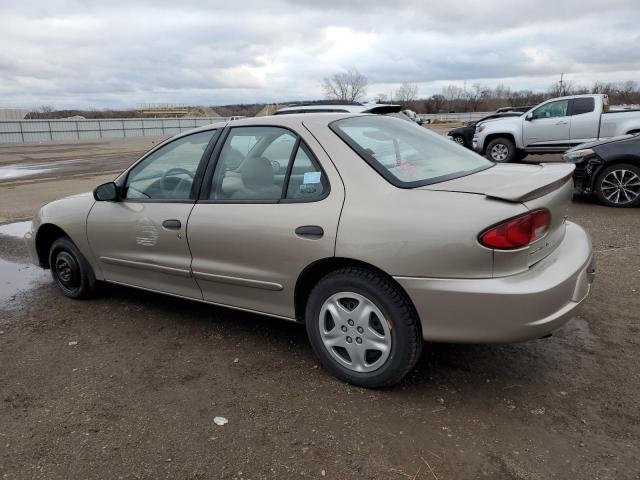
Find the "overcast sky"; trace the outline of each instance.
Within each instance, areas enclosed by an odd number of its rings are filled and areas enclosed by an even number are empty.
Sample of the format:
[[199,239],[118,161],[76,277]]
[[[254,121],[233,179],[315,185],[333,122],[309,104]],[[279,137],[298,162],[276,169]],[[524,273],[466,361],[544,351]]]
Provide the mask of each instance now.
[[356,68],[370,78],[369,97],[395,90],[401,82],[418,82],[421,97],[440,92],[443,85],[479,83],[493,87],[501,83],[515,88],[545,89],[563,73],[576,83],[590,85],[596,80],[611,81],[640,79],[640,0],[539,0],[535,1],[493,0],[442,1],[348,0],[272,0],[212,1],[169,0],[123,1],[0,0],[0,106],[33,107],[43,106],[88,108],[133,107],[142,102],[164,102],[211,105],[322,98],[320,83],[324,76],[349,68]]

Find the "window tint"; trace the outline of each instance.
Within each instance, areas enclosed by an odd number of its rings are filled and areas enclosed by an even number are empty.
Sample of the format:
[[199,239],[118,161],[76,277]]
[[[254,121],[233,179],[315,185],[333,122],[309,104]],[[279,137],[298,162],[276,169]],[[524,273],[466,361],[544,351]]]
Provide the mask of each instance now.
[[411,187],[430,184],[465,175],[491,167],[493,163],[486,159],[457,145],[441,136],[418,126],[411,122],[407,122],[385,116],[369,116],[365,117],[353,117],[331,123],[330,128],[386,179],[396,186]]
[[577,98],[571,100],[571,115],[576,115],[593,112],[595,108],[595,103],[594,98],[590,97],[588,98]]
[[211,130],[190,135],[176,140],[160,148],[144,159],[130,171],[127,178],[125,198],[133,199],[187,200],[190,196],[191,189],[197,169],[205,149],[216,131]]
[[288,130],[275,127],[236,127],[231,130],[221,151],[213,177],[210,199],[245,200],[280,200],[288,165],[297,140],[296,136]]
[[327,182],[321,169],[311,157],[306,148],[301,144],[296,154],[294,162],[291,169],[290,177],[288,182],[286,198],[291,199],[305,199],[312,200],[317,199],[323,196],[327,188]]
[[560,100],[558,101],[550,102],[540,107],[533,111],[533,118],[547,118],[562,117],[567,115],[567,111],[569,100]]

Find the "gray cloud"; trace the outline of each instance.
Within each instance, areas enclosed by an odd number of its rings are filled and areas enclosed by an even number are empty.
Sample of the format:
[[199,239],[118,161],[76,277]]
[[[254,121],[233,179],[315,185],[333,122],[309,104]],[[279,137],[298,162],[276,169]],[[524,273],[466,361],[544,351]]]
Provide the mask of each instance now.
[[562,71],[578,83],[640,78],[640,11],[635,0],[582,0],[513,2],[505,0],[438,2],[411,2],[391,0],[296,0],[209,2],[164,0],[108,1],[37,0],[6,5],[1,8],[2,44],[0,51],[0,105],[34,107],[45,103],[61,107],[129,107],[142,102],[168,102],[212,104],[318,98],[321,94],[319,84],[323,77],[345,68],[356,67],[371,79],[370,94],[390,90],[403,81],[418,82],[423,95],[435,93],[447,82],[508,84],[515,88],[544,88]]

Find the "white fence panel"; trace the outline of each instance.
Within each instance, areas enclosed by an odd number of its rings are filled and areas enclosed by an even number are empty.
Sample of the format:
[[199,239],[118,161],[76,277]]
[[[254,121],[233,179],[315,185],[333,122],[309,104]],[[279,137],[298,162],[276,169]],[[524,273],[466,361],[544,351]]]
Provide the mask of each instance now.
[[0,121],[0,143],[21,143],[104,139],[147,136],[171,136],[193,128],[219,122],[224,122],[229,119],[225,117],[199,117],[197,118],[169,118],[149,119],[145,118],[117,119],[39,120]]

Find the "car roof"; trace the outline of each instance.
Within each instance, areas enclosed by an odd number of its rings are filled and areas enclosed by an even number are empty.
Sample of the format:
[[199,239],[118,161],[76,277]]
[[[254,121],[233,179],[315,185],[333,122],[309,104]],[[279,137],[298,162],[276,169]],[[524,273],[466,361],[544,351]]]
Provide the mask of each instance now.
[[246,117],[241,119],[223,122],[217,122],[192,129],[182,132],[171,137],[167,140],[174,140],[178,138],[200,132],[231,126],[281,126],[287,128],[299,127],[303,121],[308,124],[312,123],[323,125],[327,125],[335,120],[353,117],[375,115],[366,113],[325,113],[323,112],[310,115],[304,113],[296,114],[261,116],[263,117]]
[[386,104],[371,103],[367,104],[323,104],[301,105],[294,105],[279,109],[274,115],[292,114],[299,113],[336,113],[340,112],[347,113],[393,113],[401,111],[403,106],[395,104]]

